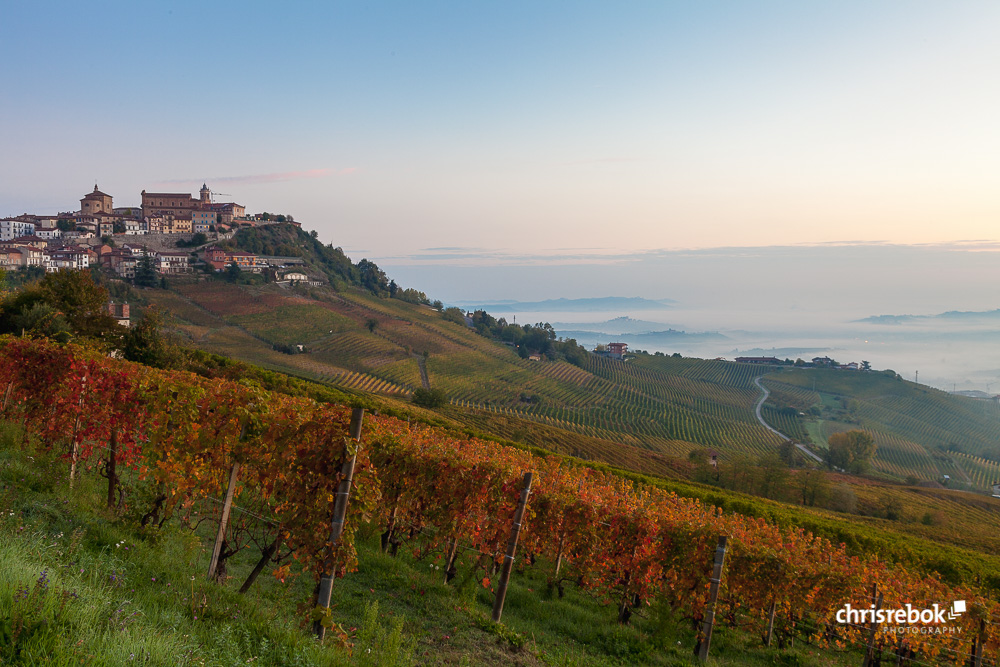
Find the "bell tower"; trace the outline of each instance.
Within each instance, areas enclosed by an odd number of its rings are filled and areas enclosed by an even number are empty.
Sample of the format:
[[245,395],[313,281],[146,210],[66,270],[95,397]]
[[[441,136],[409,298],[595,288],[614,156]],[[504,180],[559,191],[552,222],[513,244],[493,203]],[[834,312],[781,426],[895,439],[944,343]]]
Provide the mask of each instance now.
[[207,184],[203,184],[202,188],[200,190],[200,202],[204,204],[211,203],[211,192],[207,186]]

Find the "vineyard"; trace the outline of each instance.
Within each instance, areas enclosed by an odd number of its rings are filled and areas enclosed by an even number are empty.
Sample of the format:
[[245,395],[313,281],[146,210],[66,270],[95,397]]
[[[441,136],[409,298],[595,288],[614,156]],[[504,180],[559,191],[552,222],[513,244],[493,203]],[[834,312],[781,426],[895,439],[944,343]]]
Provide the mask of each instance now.
[[[818,369],[787,371],[767,376],[766,384],[772,393],[770,400],[775,408],[765,413],[798,438],[822,446],[833,433],[861,428],[871,433],[877,445],[874,469],[899,480],[913,477],[921,480],[941,482],[947,476],[955,483],[986,492],[995,481],[1000,481],[997,444],[1000,439],[1000,406],[995,402],[970,399],[912,383],[881,373],[857,373]],[[775,412],[791,412],[799,416],[783,418]]]
[[[561,439],[581,438],[567,449],[601,452],[601,460],[621,466],[614,447],[622,445],[681,457],[700,444],[759,456],[777,443],[777,439],[754,420],[751,408],[758,392],[751,381],[760,370],[739,365],[683,359],[650,359],[631,364],[593,357],[586,369],[560,361],[534,362],[520,359],[513,349],[492,342],[461,326],[443,320],[432,310],[349,291],[336,294],[314,291],[317,298],[305,306],[301,297],[286,294],[277,288],[246,288],[229,285],[202,283],[182,287],[183,300],[171,292],[163,303],[180,321],[210,313],[228,325],[208,331],[184,324],[198,346],[273,368],[282,367],[294,373],[346,388],[403,396],[421,384],[414,356],[424,354],[431,386],[447,393],[454,408],[448,416],[477,428],[489,428],[496,420],[482,418],[486,412],[565,431]],[[287,356],[264,350],[250,339],[288,343],[301,339],[308,347],[308,354]],[[269,304],[271,311],[242,310],[249,301]],[[314,309],[324,312],[313,325],[308,322]],[[510,429],[502,429],[495,434],[510,438]],[[246,331],[235,345],[235,330]],[[595,449],[593,440],[605,443]],[[188,299],[190,306],[176,303]]]
[[[205,379],[180,371],[161,371],[101,357],[85,350],[24,339],[7,339],[0,350],[0,385],[5,419],[21,422],[35,436],[23,446],[65,451],[71,482],[87,466],[106,470],[109,508],[116,502],[122,471],[134,468],[153,490],[143,522],[161,525],[171,517],[189,521],[196,503],[224,496],[253,511],[218,531],[212,576],[224,571],[227,558],[252,543],[260,546],[262,563],[278,561],[275,577],[286,578],[295,568],[320,580],[351,575],[355,562],[355,534],[363,524],[384,528],[382,549],[440,561],[447,581],[456,575],[460,562],[502,601],[510,561],[546,571],[553,587],[578,587],[608,604],[621,624],[653,604],[668,606],[678,618],[700,629],[699,644],[706,651],[713,621],[769,637],[773,631],[841,651],[852,646],[895,659],[960,661],[1000,649],[997,603],[968,584],[947,584],[934,575],[872,558],[849,556],[844,548],[799,529],[781,528],[611,475],[472,438],[456,438],[434,429],[384,417],[368,417],[363,429],[356,413],[348,436],[348,409],[263,391],[251,384]],[[948,622],[962,633],[875,634],[873,625],[840,622],[835,613],[846,603],[867,609],[875,588],[880,608],[922,607],[965,599],[969,611]],[[319,626],[336,629],[321,600],[313,615]],[[713,553],[720,585],[709,586]],[[343,531],[330,536],[331,515]],[[459,549],[479,555],[459,561]],[[262,566],[243,585],[251,587]],[[508,539],[516,524],[521,537]]]
[[[463,326],[444,320],[432,309],[349,290],[335,293],[322,287],[298,294],[275,286],[247,287],[208,281],[178,286],[177,293],[151,289],[149,297],[174,315],[175,328],[197,347],[347,389],[404,398],[422,384],[417,358],[424,357],[430,385],[449,398],[448,418],[483,432],[610,463],[647,472],[662,470],[656,459],[623,453],[635,449],[682,458],[697,447],[712,447],[724,456],[758,456],[775,450],[780,440],[756,421],[752,409],[760,393],[752,380],[763,373],[771,396],[761,412],[767,422],[782,432],[822,450],[830,434],[858,427],[873,433],[878,447],[873,469],[892,478],[940,481],[945,475],[984,492],[993,481],[1000,438],[1000,406],[953,396],[878,373],[848,373],[818,369],[773,369],[721,361],[638,355],[625,362],[591,355],[581,367],[558,360],[532,361],[521,359],[511,347],[491,341]],[[306,354],[288,355],[271,350],[271,343],[306,344]]]

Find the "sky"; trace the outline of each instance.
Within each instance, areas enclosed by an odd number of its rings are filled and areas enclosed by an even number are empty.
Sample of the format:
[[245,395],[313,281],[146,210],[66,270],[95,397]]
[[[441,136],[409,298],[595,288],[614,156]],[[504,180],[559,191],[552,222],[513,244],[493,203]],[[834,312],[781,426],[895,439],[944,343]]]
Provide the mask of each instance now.
[[[749,292],[730,261],[689,263],[709,249],[771,248],[748,270],[761,290],[787,289],[789,274],[768,269],[785,248],[841,248],[832,267],[867,259],[904,275],[889,282],[923,284],[931,273],[950,276],[945,293],[996,283],[1000,275],[980,256],[941,273],[923,251],[933,246],[939,259],[995,250],[1000,199],[1000,40],[995,39],[1000,4],[993,2],[478,2],[0,2],[0,36],[5,50],[0,75],[0,216],[73,210],[95,182],[120,205],[138,204],[140,190],[196,192],[202,183],[253,211],[287,212],[355,259],[372,258],[402,281],[446,299],[625,295],[694,298],[710,273],[715,292]],[[805,252],[798,261],[798,286],[827,284]],[[689,265],[695,286],[683,292],[668,267]],[[964,300],[978,307],[996,307],[986,289]],[[868,286],[848,274],[840,283],[848,292]],[[902,246],[922,249],[916,255],[885,250]]]

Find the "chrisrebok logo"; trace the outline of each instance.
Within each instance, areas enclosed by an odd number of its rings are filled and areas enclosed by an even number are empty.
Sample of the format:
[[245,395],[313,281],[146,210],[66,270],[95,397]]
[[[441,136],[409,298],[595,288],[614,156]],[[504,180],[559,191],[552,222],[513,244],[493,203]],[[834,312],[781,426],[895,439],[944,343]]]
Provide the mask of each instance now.
[[854,608],[849,604],[837,611],[835,617],[837,622],[842,624],[859,625],[874,623],[879,626],[882,632],[898,633],[941,634],[961,633],[962,628],[958,626],[947,626],[947,622],[954,621],[966,611],[966,601],[957,599],[948,607],[942,608],[939,604],[935,604],[930,608],[918,609],[907,603],[903,608],[889,609],[876,609],[874,605],[867,608]]

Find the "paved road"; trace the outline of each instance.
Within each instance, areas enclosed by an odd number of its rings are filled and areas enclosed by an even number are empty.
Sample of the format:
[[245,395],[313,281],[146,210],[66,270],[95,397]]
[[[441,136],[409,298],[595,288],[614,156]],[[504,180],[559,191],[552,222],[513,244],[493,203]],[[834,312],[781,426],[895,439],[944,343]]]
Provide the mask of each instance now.
[[766,422],[762,416],[762,407],[768,397],[770,392],[762,385],[760,379],[764,376],[759,376],[754,379],[754,382],[758,387],[763,392],[755,407],[755,412],[757,420],[768,430],[785,440],[792,440],[797,448],[804,454],[816,461],[822,463],[822,458],[815,454],[800,443],[794,442],[792,438],[782,433],[768,424]]

